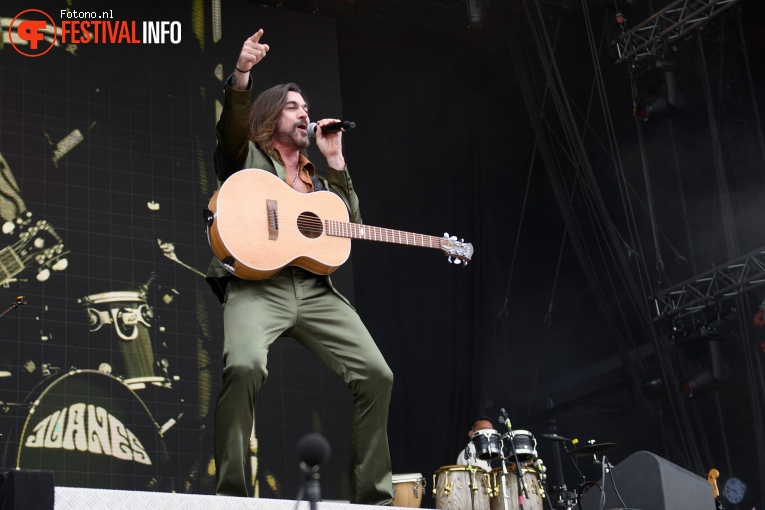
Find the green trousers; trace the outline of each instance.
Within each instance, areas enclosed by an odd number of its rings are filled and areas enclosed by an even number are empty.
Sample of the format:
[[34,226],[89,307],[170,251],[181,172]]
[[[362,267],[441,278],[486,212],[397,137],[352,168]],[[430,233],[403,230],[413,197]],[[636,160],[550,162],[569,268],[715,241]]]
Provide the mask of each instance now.
[[232,280],[227,287],[223,309],[225,334],[223,354],[223,385],[217,401],[215,416],[215,448],[217,495],[248,496],[248,484],[244,469],[249,457],[248,446],[254,420],[255,398],[268,373],[266,365],[269,346],[280,336],[287,335],[304,345],[345,381],[353,395],[350,454],[350,502],[371,505],[386,505],[392,502],[391,464],[387,434],[388,413],[394,376],[356,311],[329,284],[327,278],[314,275],[297,267],[287,267],[271,279],[258,281]]

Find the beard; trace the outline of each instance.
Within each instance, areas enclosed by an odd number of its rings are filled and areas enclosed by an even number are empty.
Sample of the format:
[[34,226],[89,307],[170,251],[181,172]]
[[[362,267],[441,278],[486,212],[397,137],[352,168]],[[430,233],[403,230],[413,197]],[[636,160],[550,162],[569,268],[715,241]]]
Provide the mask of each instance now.
[[284,144],[293,149],[298,150],[306,148],[310,146],[310,139],[307,133],[298,129],[299,123],[294,125],[289,130],[278,130],[275,136]]

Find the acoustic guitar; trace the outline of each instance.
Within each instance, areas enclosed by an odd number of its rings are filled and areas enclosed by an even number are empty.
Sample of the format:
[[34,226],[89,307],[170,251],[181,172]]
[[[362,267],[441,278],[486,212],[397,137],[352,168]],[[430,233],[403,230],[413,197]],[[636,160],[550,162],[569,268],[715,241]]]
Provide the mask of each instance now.
[[438,237],[352,223],[343,199],[331,192],[323,191],[305,194],[296,191],[272,173],[259,169],[244,169],[231,175],[213,195],[204,213],[209,243],[215,255],[231,273],[245,279],[258,280],[268,278],[287,266],[298,266],[317,274],[324,275],[332,273],[349,258],[352,238],[440,249],[454,263],[467,265],[473,254],[472,245],[447,234]]

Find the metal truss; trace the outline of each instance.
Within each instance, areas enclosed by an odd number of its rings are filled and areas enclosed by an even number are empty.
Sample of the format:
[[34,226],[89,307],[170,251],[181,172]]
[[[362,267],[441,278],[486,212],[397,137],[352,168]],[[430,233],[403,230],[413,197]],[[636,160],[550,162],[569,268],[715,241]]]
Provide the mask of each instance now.
[[675,0],[634,27],[623,31],[615,42],[619,57],[616,64],[630,60],[634,62],[644,58],[661,56],[667,48],[677,43],[685,36],[697,28],[704,25],[711,19],[739,2],[741,0]]
[[691,279],[662,291],[651,297],[654,302],[657,315],[653,320],[657,321],[666,318],[678,318],[699,311],[724,299],[742,294],[765,283],[765,246],[734,260],[723,266],[716,267]]

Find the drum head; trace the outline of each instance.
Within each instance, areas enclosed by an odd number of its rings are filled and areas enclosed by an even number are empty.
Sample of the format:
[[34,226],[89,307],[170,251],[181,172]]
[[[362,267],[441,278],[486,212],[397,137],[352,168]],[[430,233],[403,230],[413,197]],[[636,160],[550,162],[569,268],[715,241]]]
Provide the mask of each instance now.
[[415,482],[424,481],[424,476],[420,473],[403,473],[401,474],[392,474],[392,479],[393,483],[410,482]]
[[136,490],[152,490],[158,488],[161,470],[168,459],[158,426],[141,399],[117,378],[93,370],[77,370],[61,376],[48,385],[31,405],[17,446],[16,468],[53,471],[57,485],[82,487]]

